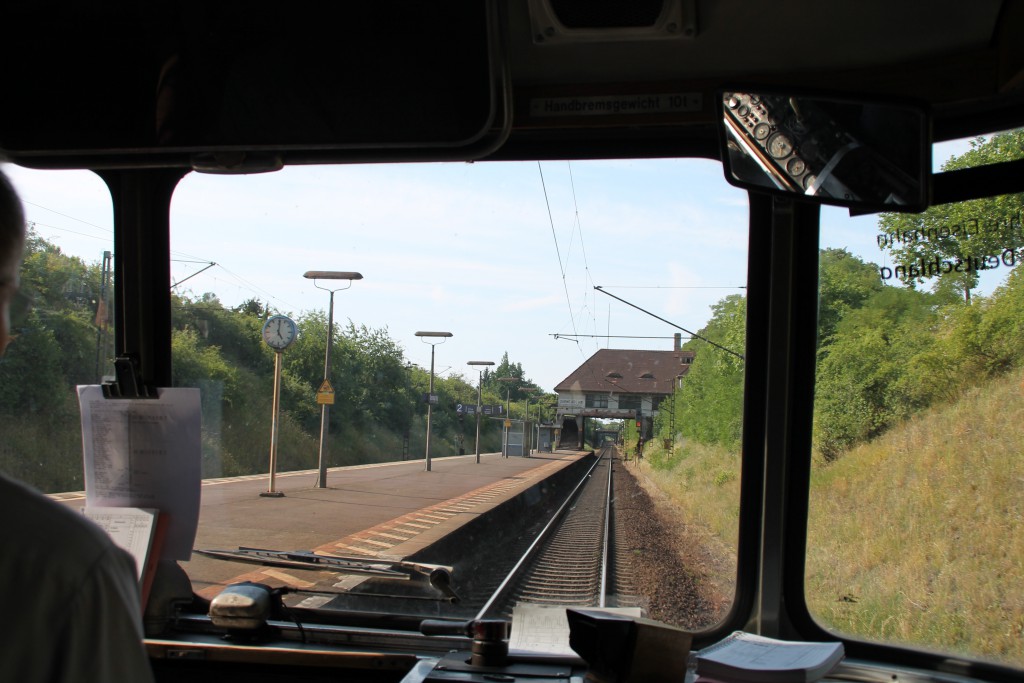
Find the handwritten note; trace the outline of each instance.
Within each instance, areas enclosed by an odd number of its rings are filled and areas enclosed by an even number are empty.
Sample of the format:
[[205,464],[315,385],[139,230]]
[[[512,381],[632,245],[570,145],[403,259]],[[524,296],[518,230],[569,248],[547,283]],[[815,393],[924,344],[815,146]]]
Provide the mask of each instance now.
[[78,386],[82,423],[86,502],[89,507],[133,507],[158,509],[168,520],[167,536],[161,553],[164,559],[189,560],[198,524],[201,478],[201,418],[199,389],[167,388],[159,389],[157,399],[105,399],[99,385]]

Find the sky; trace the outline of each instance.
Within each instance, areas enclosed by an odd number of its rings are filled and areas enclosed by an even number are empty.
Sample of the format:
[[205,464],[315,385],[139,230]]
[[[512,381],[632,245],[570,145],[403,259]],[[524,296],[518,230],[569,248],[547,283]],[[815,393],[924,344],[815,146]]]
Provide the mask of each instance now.
[[[226,307],[257,297],[275,312],[295,316],[327,308],[330,296],[302,276],[308,270],[357,271],[364,277],[335,294],[335,321],[386,329],[412,363],[430,369],[431,348],[414,335],[416,331],[448,331],[453,335],[436,348],[435,373],[445,376],[458,373],[475,385],[476,373],[466,361],[509,359],[522,365],[526,377],[549,392],[599,348],[672,349],[672,335],[679,330],[593,289],[596,285],[693,333],[706,325],[713,303],[730,294],[743,294],[747,256],[747,194],[726,184],[719,164],[706,160],[607,161],[467,163],[301,167],[250,176],[187,175],[173,197],[171,217],[172,286],[177,293],[194,297],[213,292]],[[36,232],[68,253],[94,264],[112,247],[112,216],[109,195],[99,178],[86,171],[33,171],[6,164],[4,168],[17,188]],[[845,247],[863,259],[883,264],[884,256],[875,243],[876,217],[850,218],[844,209],[823,209],[823,246]],[[936,164],[967,147],[956,143],[935,150]]]

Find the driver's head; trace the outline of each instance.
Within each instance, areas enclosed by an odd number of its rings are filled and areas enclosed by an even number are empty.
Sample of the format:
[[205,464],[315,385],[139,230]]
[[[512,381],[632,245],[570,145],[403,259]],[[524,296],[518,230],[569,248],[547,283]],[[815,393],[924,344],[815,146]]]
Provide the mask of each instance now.
[[5,350],[9,340],[9,318],[11,304],[18,290],[19,284],[18,272],[25,240],[25,221],[22,205],[8,178],[0,171],[0,355]]

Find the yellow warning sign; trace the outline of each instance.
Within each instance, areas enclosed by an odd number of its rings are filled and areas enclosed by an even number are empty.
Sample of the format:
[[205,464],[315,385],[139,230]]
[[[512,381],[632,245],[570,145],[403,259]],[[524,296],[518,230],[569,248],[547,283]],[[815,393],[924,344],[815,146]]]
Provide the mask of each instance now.
[[320,386],[317,392],[316,400],[318,405],[334,405],[334,391],[328,379],[325,379]]
[[512,424],[511,420],[507,418],[504,422],[504,426],[506,429],[511,428]]

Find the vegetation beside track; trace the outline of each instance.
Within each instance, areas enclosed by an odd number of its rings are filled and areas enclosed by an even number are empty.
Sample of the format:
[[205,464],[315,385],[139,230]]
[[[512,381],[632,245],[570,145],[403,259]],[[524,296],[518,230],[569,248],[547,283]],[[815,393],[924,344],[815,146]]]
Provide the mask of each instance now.
[[[959,400],[938,405],[907,420],[876,439],[849,450],[836,460],[818,457],[813,460],[805,595],[812,613],[827,627],[854,637],[905,643],[946,651],[981,652],[1012,665],[1024,665],[1024,605],[1017,595],[1003,595],[993,577],[1020,575],[1024,548],[1024,500],[1024,466],[1018,434],[1024,419],[1024,370],[1019,370],[970,389]],[[723,447],[678,443],[674,456],[657,443],[647,450],[645,459],[635,467],[685,523],[703,530],[704,552],[716,552],[723,566],[734,567],[739,499],[739,455]]]

